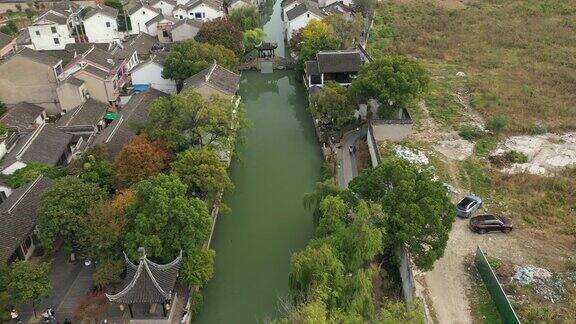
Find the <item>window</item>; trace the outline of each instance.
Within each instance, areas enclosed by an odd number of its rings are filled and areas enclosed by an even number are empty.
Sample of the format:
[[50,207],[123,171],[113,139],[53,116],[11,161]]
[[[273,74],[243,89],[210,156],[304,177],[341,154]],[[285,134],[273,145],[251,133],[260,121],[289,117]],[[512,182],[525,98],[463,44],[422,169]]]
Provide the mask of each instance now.
[[202,18],[202,13],[198,12],[196,13],[195,14],[195,18],[200,19],[198,18]]
[[164,38],[168,38],[169,36],[169,35],[168,31],[164,30],[162,32]]
[[110,23],[111,22],[106,22],[106,27],[110,28],[109,27],[111,26]]
[[310,14],[307,14],[307,18],[311,17],[310,16]]
[[40,31],[38,30],[36,30],[35,33],[37,36],[40,36]]
[[54,38],[54,40],[53,38],[54,44],[60,44],[59,39],[58,38]]
[[56,27],[51,27],[51,31],[53,34],[57,33]]

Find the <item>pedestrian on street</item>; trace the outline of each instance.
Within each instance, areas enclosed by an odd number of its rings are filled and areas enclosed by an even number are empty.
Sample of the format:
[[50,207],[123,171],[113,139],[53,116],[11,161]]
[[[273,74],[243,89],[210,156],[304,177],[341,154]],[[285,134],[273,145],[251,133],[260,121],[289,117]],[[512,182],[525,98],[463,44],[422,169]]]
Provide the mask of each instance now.
[[353,153],[353,149],[352,146],[349,146],[349,154],[352,154]]

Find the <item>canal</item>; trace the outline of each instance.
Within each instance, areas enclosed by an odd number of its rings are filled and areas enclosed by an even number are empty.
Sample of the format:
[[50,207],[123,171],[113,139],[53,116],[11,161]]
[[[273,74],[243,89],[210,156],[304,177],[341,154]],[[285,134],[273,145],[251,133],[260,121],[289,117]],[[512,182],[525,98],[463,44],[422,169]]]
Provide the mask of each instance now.
[[[237,188],[224,199],[233,212],[221,216],[217,222],[211,247],[216,251],[215,275],[204,291],[204,305],[195,323],[261,323],[280,316],[280,300],[288,299],[288,279],[291,253],[302,249],[311,238],[313,230],[313,219],[311,213],[303,209],[302,200],[304,193],[312,191],[320,176],[321,154],[316,139],[310,115],[306,108],[306,94],[303,86],[296,78],[296,73],[289,71],[276,71],[270,75],[257,72],[243,72],[241,81],[240,91],[250,124],[244,143],[237,148],[240,158],[231,165],[231,177]],[[264,26],[268,41],[278,42],[277,55],[284,56],[280,1],[268,0],[267,10],[272,11]]]

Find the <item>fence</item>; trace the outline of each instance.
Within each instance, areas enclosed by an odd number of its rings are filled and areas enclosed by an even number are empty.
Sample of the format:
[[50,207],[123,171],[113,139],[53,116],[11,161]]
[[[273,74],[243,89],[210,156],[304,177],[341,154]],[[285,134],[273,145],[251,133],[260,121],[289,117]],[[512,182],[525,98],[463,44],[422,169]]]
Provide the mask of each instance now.
[[504,323],[520,324],[520,321],[517,316],[495,274],[493,270],[480,247],[478,246],[476,251],[475,262],[476,267],[500,314]]

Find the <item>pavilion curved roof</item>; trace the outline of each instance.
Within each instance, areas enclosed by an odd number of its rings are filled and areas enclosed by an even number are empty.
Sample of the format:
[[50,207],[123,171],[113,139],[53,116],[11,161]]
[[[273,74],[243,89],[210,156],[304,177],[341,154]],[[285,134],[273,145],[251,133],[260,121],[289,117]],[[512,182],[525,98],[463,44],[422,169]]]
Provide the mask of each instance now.
[[126,263],[127,273],[122,290],[115,294],[106,294],[107,298],[112,302],[129,304],[142,303],[162,303],[172,299],[172,294],[181,264],[182,256],[182,251],[179,256],[171,262],[163,265],[155,263],[149,260],[143,252],[138,264],[132,263],[124,253]]

